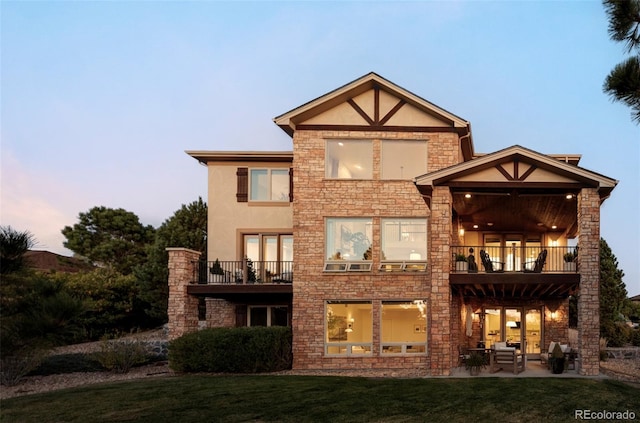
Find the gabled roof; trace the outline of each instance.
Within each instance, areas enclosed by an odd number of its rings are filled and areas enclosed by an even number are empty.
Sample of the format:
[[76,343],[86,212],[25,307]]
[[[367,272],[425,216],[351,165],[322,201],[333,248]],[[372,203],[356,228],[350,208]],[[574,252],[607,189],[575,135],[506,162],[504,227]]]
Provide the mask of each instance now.
[[[318,115],[353,99],[358,96],[372,89],[377,89],[389,94],[444,123],[448,127],[457,131],[460,135],[465,136],[468,144],[465,149],[472,154],[473,150],[471,138],[470,122],[391,82],[376,73],[372,72],[317,98],[274,118],[274,122],[292,137],[298,125]],[[375,120],[383,116],[374,117],[372,124],[379,123]]]
[[[595,172],[585,169],[565,160],[559,160],[557,155],[552,156],[543,154],[518,145],[514,145],[499,151],[481,156],[477,158],[417,177],[414,181],[418,186],[444,186],[454,184],[456,180],[469,180],[470,175],[477,174],[488,169],[496,168],[505,174],[504,186],[511,185],[511,186],[526,185],[527,177],[537,170],[558,176],[579,186],[598,188],[602,199],[607,198],[618,182],[618,181]],[[530,165],[527,169],[526,175],[508,174],[499,166],[505,163],[525,163]]]

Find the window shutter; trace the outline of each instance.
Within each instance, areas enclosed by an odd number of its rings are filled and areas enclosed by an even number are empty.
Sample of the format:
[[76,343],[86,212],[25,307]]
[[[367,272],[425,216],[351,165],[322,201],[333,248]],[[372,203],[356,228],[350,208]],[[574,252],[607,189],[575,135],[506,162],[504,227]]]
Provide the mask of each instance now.
[[237,202],[248,202],[248,168],[238,168],[236,173],[237,177]]
[[290,168],[289,171],[289,201],[292,202],[293,202],[293,168]]

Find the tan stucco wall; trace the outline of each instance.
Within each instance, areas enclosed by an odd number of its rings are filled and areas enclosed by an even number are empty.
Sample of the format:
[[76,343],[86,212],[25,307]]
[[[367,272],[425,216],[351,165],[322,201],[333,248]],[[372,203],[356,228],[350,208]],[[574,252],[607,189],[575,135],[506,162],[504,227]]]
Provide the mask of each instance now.
[[237,186],[237,179],[236,172],[238,167],[259,168],[290,168],[290,163],[258,163],[226,162],[224,163],[209,163],[208,168],[208,203],[209,207],[208,228],[208,260],[212,261],[217,258],[221,260],[236,260],[241,259],[242,242],[240,236],[240,232],[253,230],[265,232],[269,229],[292,229],[293,209],[291,203],[265,203],[237,202],[236,198]]

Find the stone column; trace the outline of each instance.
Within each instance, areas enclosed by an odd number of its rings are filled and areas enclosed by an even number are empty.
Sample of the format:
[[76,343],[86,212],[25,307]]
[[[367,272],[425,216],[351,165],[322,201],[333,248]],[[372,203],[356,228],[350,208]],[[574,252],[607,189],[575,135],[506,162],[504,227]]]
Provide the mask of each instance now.
[[452,197],[448,187],[434,187],[431,204],[431,221],[430,228],[431,232],[430,255],[431,283],[430,314],[431,319],[430,328],[430,343],[431,375],[450,375],[453,364],[452,357],[451,318],[451,305],[452,297],[449,282],[449,277],[451,261],[452,221],[451,215],[452,205]]
[[184,248],[167,248],[169,256],[168,263],[169,272],[168,283],[169,288],[168,307],[168,339],[172,340],[181,336],[186,333],[193,332],[198,330],[198,299],[194,296],[187,294],[187,286],[195,281],[197,265],[200,256],[200,252]]
[[578,347],[580,351],[580,365],[579,372],[583,375],[599,375],[599,279],[600,271],[599,262],[600,240],[600,199],[597,190],[593,188],[583,188],[578,198],[579,253],[577,258],[580,277],[580,285],[578,301]]

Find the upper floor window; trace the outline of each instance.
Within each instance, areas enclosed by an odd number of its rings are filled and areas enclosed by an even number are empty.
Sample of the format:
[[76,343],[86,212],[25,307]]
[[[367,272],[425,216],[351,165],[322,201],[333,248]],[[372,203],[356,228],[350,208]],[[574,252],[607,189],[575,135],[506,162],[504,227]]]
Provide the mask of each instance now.
[[372,141],[360,140],[327,140],[326,145],[325,174],[327,178],[338,179],[373,179],[373,146]]
[[250,169],[250,201],[277,201],[288,202],[290,199],[289,169]]
[[326,244],[326,260],[331,263],[325,263],[325,271],[365,271],[371,269],[371,263],[348,263],[358,261],[371,261],[372,218],[327,218],[326,223],[326,236],[325,240]]
[[427,173],[427,145],[426,141],[412,141],[382,140],[381,179],[391,179],[410,180],[416,177]]
[[382,260],[426,260],[427,256],[427,242],[426,219],[422,218],[390,218],[381,220],[382,226],[381,236],[382,240]]

